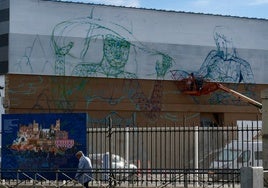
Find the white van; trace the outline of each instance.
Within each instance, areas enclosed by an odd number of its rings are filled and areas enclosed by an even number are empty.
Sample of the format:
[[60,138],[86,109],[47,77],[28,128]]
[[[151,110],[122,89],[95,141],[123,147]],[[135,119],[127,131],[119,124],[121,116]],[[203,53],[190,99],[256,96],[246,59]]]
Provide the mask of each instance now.
[[231,175],[232,173],[233,177],[238,177],[235,179],[239,179],[239,172],[241,167],[256,166],[262,166],[262,141],[240,141],[234,140],[228,144],[222,149],[220,151],[218,155],[210,165],[209,176],[209,178],[211,178],[214,180],[230,178],[230,173]]

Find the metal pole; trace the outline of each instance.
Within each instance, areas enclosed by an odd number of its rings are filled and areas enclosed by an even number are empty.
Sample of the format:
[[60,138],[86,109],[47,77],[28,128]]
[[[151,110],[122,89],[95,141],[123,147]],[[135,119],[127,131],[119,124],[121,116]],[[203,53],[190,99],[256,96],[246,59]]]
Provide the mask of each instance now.
[[194,157],[195,163],[195,171],[194,178],[195,176],[194,180],[195,184],[194,182],[194,186],[197,186],[198,182],[198,167],[199,169],[198,163],[199,159],[198,161],[199,155],[198,144],[199,140],[198,135],[198,126],[195,126],[195,133],[194,131],[195,137],[195,159]]
[[126,130],[126,140],[125,155],[126,165],[128,169],[129,165],[128,166],[129,162],[129,127],[127,126],[125,130]]
[[241,170],[241,188],[263,188],[264,184],[263,177],[263,167],[242,167]]
[[113,176],[112,169],[113,171],[112,167],[111,163],[112,165],[112,150],[111,152],[112,148],[111,150],[112,144],[111,145],[112,141],[111,139],[112,135],[112,119],[113,118],[109,117],[109,187],[112,187]]

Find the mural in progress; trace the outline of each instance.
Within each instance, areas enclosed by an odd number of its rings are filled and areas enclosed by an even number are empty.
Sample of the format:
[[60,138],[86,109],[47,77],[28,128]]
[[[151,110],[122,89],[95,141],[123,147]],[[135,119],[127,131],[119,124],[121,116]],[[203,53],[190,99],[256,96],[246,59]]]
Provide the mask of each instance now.
[[[54,107],[69,112],[77,105],[75,100],[70,99],[79,92],[87,110],[94,101],[100,101],[109,105],[111,109],[127,100],[131,102],[133,108],[132,113],[124,120],[118,120],[133,123],[136,116],[135,112],[142,112],[148,121],[155,122],[160,118],[172,120],[176,122],[179,118],[172,114],[161,115],[163,99],[166,94],[163,89],[163,80],[172,80],[175,73],[177,80],[187,77],[192,73],[203,78],[207,81],[229,83],[233,83],[232,89],[237,89],[238,84],[245,83],[246,95],[254,98],[254,88],[250,84],[255,83],[253,64],[240,56],[234,44],[231,30],[226,24],[219,22],[212,22],[206,35],[211,35],[211,40],[214,41],[214,46],[205,45],[200,47],[199,44],[189,45],[184,45],[183,42],[177,41],[173,44],[169,43],[157,43],[139,40],[136,25],[127,26],[116,17],[106,20],[98,6],[88,6],[90,14],[86,16],[67,18],[69,17],[59,18],[56,22],[50,21],[46,28],[50,28],[48,35],[37,33],[30,36],[14,36],[14,39],[19,39],[23,45],[15,46],[16,52],[21,52],[20,55],[12,56],[10,67],[11,72],[19,73],[47,75],[66,76],[66,85],[54,79],[52,87],[37,93],[36,103],[33,108],[50,109],[51,106],[45,107],[50,102],[40,104],[42,100],[52,101],[47,96],[48,90],[53,97]],[[121,85],[111,86],[100,88],[93,84],[88,86],[88,82],[92,77],[107,78],[119,78],[125,80]],[[232,104],[237,102],[227,94],[220,92],[211,94],[208,104]],[[107,111],[107,117],[97,120],[92,116],[91,122],[99,121],[104,122],[111,114],[121,118],[121,114],[116,110]],[[142,85],[143,79],[153,79],[154,83],[146,92]],[[72,83],[74,75],[85,79],[77,84]],[[197,97],[191,97],[195,104],[201,103]],[[60,14],[66,15],[66,12],[59,10]],[[187,59],[193,56],[193,63]],[[19,88],[12,90],[11,92],[17,92]],[[168,92],[181,93],[176,90]],[[133,22],[130,16],[128,21]],[[21,48],[26,42],[28,45]],[[122,9],[118,8],[119,14]],[[31,89],[36,86],[32,84]],[[146,24],[145,20],[141,24]]]
[[[194,76],[198,79],[207,81],[208,82],[217,82],[224,83],[230,85],[227,83],[232,83],[236,84],[231,89],[237,90],[239,83],[246,83],[245,86],[246,96],[254,98],[254,87],[251,83],[255,83],[253,74],[250,63],[243,59],[239,57],[238,53],[236,49],[233,45],[232,36],[228,35],[230,32],[227,28],[220,26],[216,26],[214,32],[214,40],[217,48],[209,52],[198,71],[194,71],[190,73],[183,70],[171,70],[173,78],[180,80]],[[210,104],[228,104],[240,103],[242,102],[233,97],[230,97],[230,94],[221,92],[211,93]]]
[[[211,30],[211,38],[214,38],[216,49],[208,51],[208,53],[196,57],[199,65],[199,71],[194,64],[191,68],[169,50],[167,50],[170,44],[166,44],[155,47],[151,44],[139,41],[133,32],[122,25],[98,18],[93,18],[94,8],[92,8],[91,16],[85,17],[75,18],[63,21],[53,26],[51,31],[50,46],[45,45],[43,39],[37,33],[31,46],[25,48],[23,56],[17,60],[17,65],[11,67],[15,72],[26,73],[36,73],[69,76],[94,77],[115,78],[144,79],[159,79],[172,80],[172,75],[170,71],[192,72],[211,81],[234,83],[254,83],[254,75],[250,63],[246,60],[240,58],[238,52],[233,43],[233,38],[231,30],[228,26],[215,25],[214,30]],[[36,58],[37,56],[41,56],[41,61]]]
[[[86,154],[86,114],[4,114],[2,117],[2,171],[3,169],[2,177],[7,179],[16,177],[16,173],[5,173],[5,170],[16,169],[23,169],[33,171],[37,169],[41,169],[44,171],[67,168],[77,168],[77,160],[75,157],[75,153],[80,150],[83,150]],[[46,178],[52,178],[53,173],[51,174],[47,172],[45,173],[39,172]]]
[[[233,42],[231,36],[228,36],[229,31],[225,27],[221,26],[216,26],[214,32],[214,40],[217,48],[215,50],[211,50],[203,62],[199,70],[195,72],[195,71],[192,72],[193,74],[206,80],[214,82],[231,83],[254,83],[254,76],[251,67],[250,63],[243,59],[239,57],[236,49],[233,45]],[[183,70],[178,70],[177,73],[173,71],[173,74],[179,74],[176,76],[183,78],[188,77],[190,73],[188,73]]]
[[[108,23],[102,20],[89,17],[84,17],[64,21],[56,25],[51,32],[51,44],[52,48],[43,45],[39,35],[37,34],[31,46],[25,48],[24,54],[17,62],[15,66],[15,71],[22,73],[35,73],[71,76],[94,77],[119,78],[128,78],[132,79],[137,78],[164,79],[169,70],[174,63],[174,59],[166,53],[150,48],[137,40],[131,32],[122,26],[112,23]],[[36,57],[35,52],[42,56],[42,62],[37,62],[40,60],[33,58]],[[75,38],[71,37],[79,32],[81,37]],[[36,63],[41,63],[41,66],[37,66]],[[44,56],[49,56],[54,58],[47,58]]]

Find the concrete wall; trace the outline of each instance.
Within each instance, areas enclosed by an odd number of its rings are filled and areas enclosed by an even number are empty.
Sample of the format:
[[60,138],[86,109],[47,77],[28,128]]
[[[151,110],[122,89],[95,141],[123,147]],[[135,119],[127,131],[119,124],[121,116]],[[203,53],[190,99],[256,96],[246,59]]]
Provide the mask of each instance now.
[[22,1],[10,0],[10,36],[9,73],[22,74],[62,75],[71,76],[121,78],[156,79],[172,80],[175,74],[176,79],[180,79],[192,72],[213,81],[239,83],[268,83],[268,78],[265,74],[268,70],[268,48],[267,44],[268,40],[266,35],[268,28],[268,20],[253,19],[173,12],[85,4],[56,2],[50,1],[26,0]]
[[[210,81],[222,82],[226,86],[242,93],[251,98],[260,101],[260,91],[265,88],[268,81],[267,72],[268,49],[266,32],[268,28],[268,20],[242,18],[186,13],[106,6],[88,4],[33,0],[20,0],[0,1],[9,7],[10,17],[3,25],[8,27],[8,53],[1,51],[7,57],[5,61],[9,66],[5,81],[5,113],[66,112],[88,112],[88,126],[105,126],[108,117],[112,116],[117,125],[161,126],[166,125],[190,125],[202,123],[206,126],[213,124],[222,125],[234,123],[238,120],[259,120],[260,112],[254,107],[250,106],[227,93],[217,91],[200,97],[184,95],[173,79],[179,80],[187,77],[192,72]],[[1,24],[0,32],[6,30]]]
[[[257,108],[235,98],[225,93],[219,91],[211,95],[205,95],[196,97],[185,95],[179,92],[174,81],[123,79],[90,78],[86,77],[45,76],[41,75],[24,75],[20,74],[14,75],[10,74],[6,76],[6,86],[8,91],[5,98],[8,99],[7,103],[6,113],[40,113],[63,112],[86,112],[88,115],[88,127],[103,127],[108,126],[108,120],[111,116],[116,127],[133,126],[180,126],[199,125],[201,120],[204,126],[219,125],[225,125],[236,124],[236,120],[256,120],[257,116],[261,116]],[[257,94],[263,89],[263,86],[255,86],[254,89]],[[245,91],[245,85],[241,85],[237,90],[243,94]],[[228,86],[233,88],[233,85]]]

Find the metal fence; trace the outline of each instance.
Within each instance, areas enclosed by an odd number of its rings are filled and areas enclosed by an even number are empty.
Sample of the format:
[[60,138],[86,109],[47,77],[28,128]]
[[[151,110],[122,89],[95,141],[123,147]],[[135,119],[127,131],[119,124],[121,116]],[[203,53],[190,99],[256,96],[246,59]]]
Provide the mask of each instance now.
[[[203,127],[195,126],[181,127],[177,126],[171,127],[128,127],[122,128],[109,126],[106,128],[87,128],[87,138],[88,154],[91,159],[93,167],[93,174],[91,186],[118,187],[186,187],[194,186],[205,187],[219,187],[226,184],[234,187],[239,185],[240,175],[240,168],[244,166],[262,166],[262,151],[261,126],[258,122],[254,122],[245,124],[243,122],[239,125],[220,127]],[[56,177],[54,183],[38,176],[39,172],[31,172],[32,176],[29,176],[30,172],[24,171],[17,171],[18,179],[13,181],[13,185],[23,185],[25,181],[32,182],[35,186],[50,182],[50,186],[55,187],[74,186],[79,185],[70,177],[66,177],[64,182],[58,182]],[[55,172],[55,177],[59,174],[64,175],[67,169],[60,169]],[[2,184],[11,185],[7,180],[2,180]],[[20,180],[19,176],[24,176],[24,181]]]
[[[91,156],[107,154],[106,161],[104,156],[101,160],[97,160],[91,157],[95,174],[94,179],[101,181],[110,181],[109,184],[118,185],[125,183],[129,183],[138,185],[167,186],[176,186],[180,185],[187,186],[199,184],[199,185],[206,186],[217,184],[235,184],[239,183],[240,177],[240,168],[244,166],[262,166],[262,152],[261,125],[257,122],[241,122],[240,125],[221,127],[201,127],[197,126],[181,127],[138,127],[116,128],[94,128],[88,129],[88,151]],[[97,171],[106,169],[110,170],[106,177],[113,177],[109,179],[103,179],[103,173]],[[118,164],[123,160],[125,165]]]

